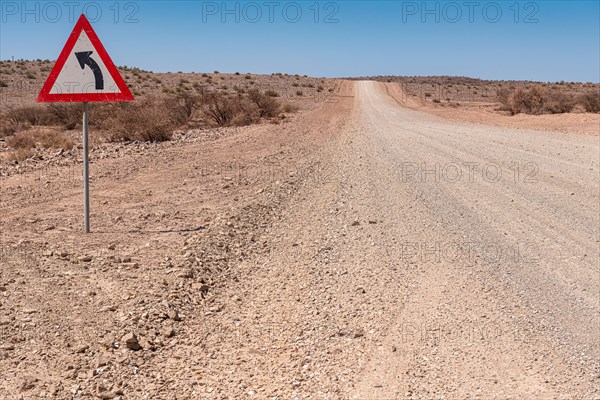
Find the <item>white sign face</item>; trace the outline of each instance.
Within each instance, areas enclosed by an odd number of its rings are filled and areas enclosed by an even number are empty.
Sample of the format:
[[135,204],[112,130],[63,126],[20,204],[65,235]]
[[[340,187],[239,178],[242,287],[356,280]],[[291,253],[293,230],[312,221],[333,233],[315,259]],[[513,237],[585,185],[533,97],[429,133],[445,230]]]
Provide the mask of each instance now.
[[37,102],[94,102],[133,101],[134,97],[94,31],[86,17],[82,13],[37,98]]
[[80,35],[76,42],[56,80],[49,94],[83,93],[81,94],[102,93],[119,93],[120,91],[116,83],[112,77],[103,61],[98,55],[98,53],[85,31],[81,31]]

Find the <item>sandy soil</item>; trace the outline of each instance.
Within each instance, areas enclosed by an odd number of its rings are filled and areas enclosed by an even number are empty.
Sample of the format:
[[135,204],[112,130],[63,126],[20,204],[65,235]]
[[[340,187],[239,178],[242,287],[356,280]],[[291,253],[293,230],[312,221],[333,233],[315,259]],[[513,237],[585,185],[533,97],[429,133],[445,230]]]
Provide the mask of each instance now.
[[2,267],[0,274],[0,398],[224,399],[229,398],[309,399],[458,398],[595,398],[600,396],[598,262],[600,224],[598,138],[456,122],[400,106],[378,83],[346,82],[336,102],[321,103],[284,124],[190,133],[169,144],[138,145],[92,156],[93,235],[81,235],[81,191],[78,164],[14,173],[2,180]]

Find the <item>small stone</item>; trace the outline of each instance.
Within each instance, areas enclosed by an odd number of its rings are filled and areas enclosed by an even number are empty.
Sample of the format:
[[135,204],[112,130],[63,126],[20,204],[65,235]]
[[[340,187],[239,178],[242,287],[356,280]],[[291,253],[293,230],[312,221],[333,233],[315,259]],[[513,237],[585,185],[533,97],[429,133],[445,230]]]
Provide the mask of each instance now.
[[167,316],[171,319],[175,321],[181,321],[181,319],[177,311],[175,310],[170,310],[167,312]]
[[141,349],[138,339],[134,332],[133,334],[133,332],[126,334],[122,339],[122,340],[130,350],[137,351]]
[[156,350],[156,347],[152,341],[144,337],[143,336],[140,340],[140,344],[141,348],[153,351]]
[[351,224],[351,226],[356,226],[360,225],[360,223],[356,218]]
[[193,269],[189,268],[187,268],[179,272],[177,276],[180,278],[192,278],[194,274],[194,273]]
[[199,289],[202,292],[206,293],[210,289],[209,285],[205,284],[202,284]]
[[170,326],[165,328],[161,331],[161,335],[165,337],[166,338],[170,338],[174,336],[175,335],[175,331],[172,326],[171,328]]
[[84,255],[86,256],[80,256],[78,259],[79,261],[84,262],[90,262],[92,261],[92,257],[90,256]]
[[99,368],[107,365],[109,361],[108,357],[107,357],[103,355],[98,355],[98,356],[96,359],[96,368]]
[[353,339],[359,338],[364,336],[364,333],[362,331],[358,331],[350,334],[349,336]]
[[115,393],[111,391],[106,391],[108,392],[102,392],[97,394],[97,397],[101,399],[104,399],[108,400],[116,398],[118,395]]
[[131,269],[135,269],[139,268],[139,264],[134,262],[129,262],[125,263],[122,263],[123,267]]
[[21,390],[26,391],[34,388],[36,383],[38,380],[37,378],[29,376],[25,377],[21,385]]
[[75,348],[74,352],[77,354],[79,354],[83,353],[87,350],[89,349],[89,345],[85,344],[83,344]]

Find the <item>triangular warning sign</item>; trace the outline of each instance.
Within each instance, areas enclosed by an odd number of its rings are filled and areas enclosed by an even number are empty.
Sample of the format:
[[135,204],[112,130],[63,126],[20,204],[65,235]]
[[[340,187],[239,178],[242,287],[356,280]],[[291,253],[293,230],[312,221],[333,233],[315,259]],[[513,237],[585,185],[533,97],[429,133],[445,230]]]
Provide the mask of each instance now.
[[38,102],[93,102],[132,101],[134,98],[86,17],[82,14],[76,24],[37,99]]

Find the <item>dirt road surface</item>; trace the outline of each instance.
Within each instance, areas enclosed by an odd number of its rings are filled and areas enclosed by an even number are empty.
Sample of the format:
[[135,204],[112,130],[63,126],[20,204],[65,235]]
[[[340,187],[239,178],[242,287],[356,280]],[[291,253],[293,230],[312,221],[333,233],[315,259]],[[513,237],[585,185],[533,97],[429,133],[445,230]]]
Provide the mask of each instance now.
[[312,399],[491,398],[596,398],[600,396],[600,231],[599,136],[532,131],[455,122],[401,107],[378,82],[345,82],[336,101],[317,105],[287,123],[192,134],[172,143],[153,146],[135,145],[109,153],[92,153],[92,235],[81,236],[81,193],[78,163],[8,176],[2,181],[2,268],[0,272],[0,398],[220,399],[225,398]]

